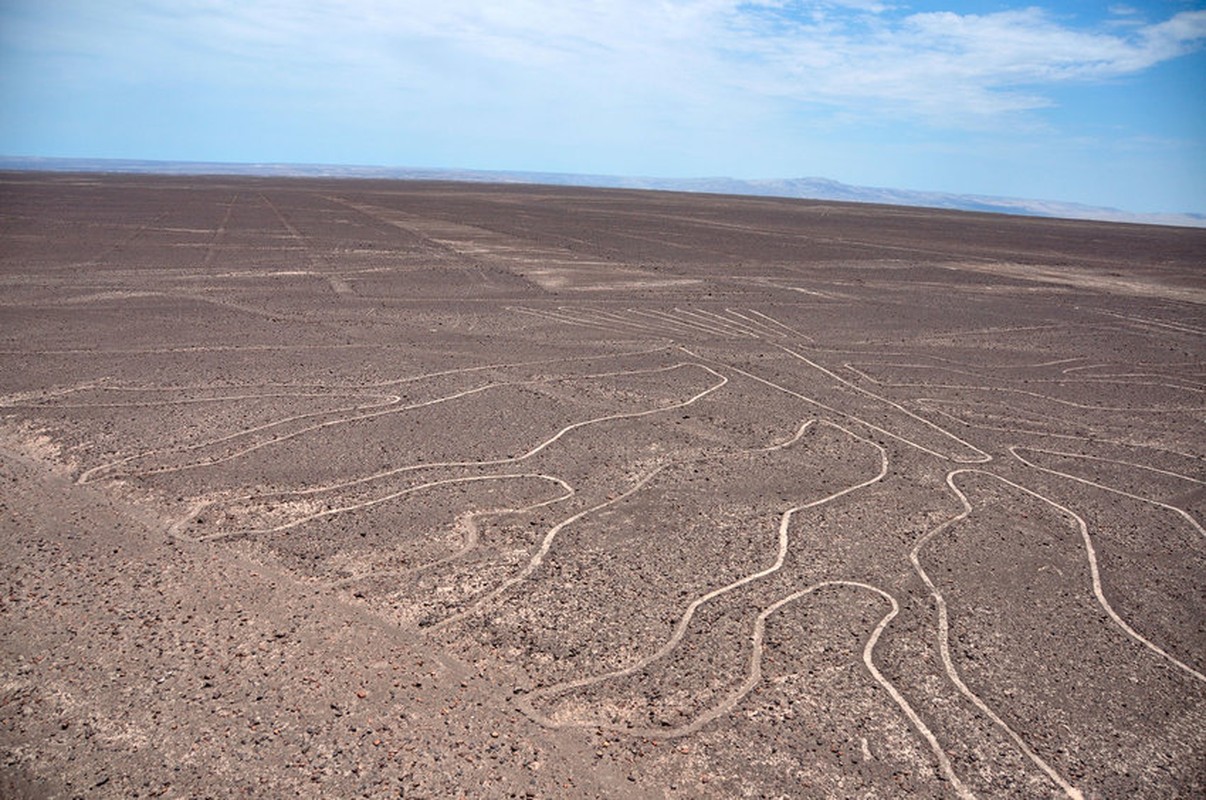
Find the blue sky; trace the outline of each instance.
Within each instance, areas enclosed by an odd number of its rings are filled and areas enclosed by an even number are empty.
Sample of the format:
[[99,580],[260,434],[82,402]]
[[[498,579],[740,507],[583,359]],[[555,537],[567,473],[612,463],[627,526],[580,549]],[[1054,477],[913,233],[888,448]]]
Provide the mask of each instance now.
[[1206,2],[919,2],[755,0],[341,0],[0,0],[0,153],[11,155],[448,167],[683,177],[825,177],[856,184],[1081,202],[1139,211],[1206,211]]

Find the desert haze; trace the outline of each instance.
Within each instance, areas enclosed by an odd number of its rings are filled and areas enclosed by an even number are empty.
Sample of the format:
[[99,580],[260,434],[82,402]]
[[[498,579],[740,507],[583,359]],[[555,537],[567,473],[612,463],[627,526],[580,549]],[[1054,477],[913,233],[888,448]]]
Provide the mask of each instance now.
[[0,755],[0,794],[10,797],[1200,797],[1206,794],[1206,488],[1205,231],[799,200],[561,187],[419,182],[0,172]]

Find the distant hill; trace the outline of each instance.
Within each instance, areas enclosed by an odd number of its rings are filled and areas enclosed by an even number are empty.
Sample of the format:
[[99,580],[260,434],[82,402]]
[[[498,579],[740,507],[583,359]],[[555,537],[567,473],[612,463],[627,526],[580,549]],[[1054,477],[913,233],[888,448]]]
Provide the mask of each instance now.
[[1181,226],[1206,227],[1206,215],[1191,213],[1134,213],[1111,208],[1063,202],[857,186],[817,177],[778,179],[694,178],[665,178],[557,173],[339,165],[271,164],[20,157],[0,156],[0,169],[17,170],[103,172],[182,175],[217,174],[292,177],[328,177],[536,184],[694,192],[872,203],[1059,218]]

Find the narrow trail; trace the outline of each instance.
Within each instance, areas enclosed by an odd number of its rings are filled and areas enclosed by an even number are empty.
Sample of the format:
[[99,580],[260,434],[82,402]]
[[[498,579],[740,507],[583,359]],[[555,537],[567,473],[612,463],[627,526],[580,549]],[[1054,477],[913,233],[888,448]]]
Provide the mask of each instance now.
[[[155,408],[228,402],[238,402],[280,399],[301,399],[355,397],[362,397],[387,404],[400,402],[400,397],[392,395],[374,395],[349,391],[345,392],[276,392],[237,394],[149,401],[76,403],[18,402],[0,401],[0,408],[42,409],[46,410],[120,408]],[[97,388],[111,392],[160,391],[155,389],[136,390],[95,384],[88,387],[77,387],[58,393],[60,395]]]
[[206,251],[203,261],[203,266],[208,266],[213,259],[220,243],[226,234],[227,227],[232,216],[234,208],[241,194],[235,191],[225,208],[223,217],[219,224],[214,231],[212,236],[207,244]]
[[932,529],[918,540],[909,554],[909,558],[915,570],[926,586],[935,602],[938,614],[937,637],[944,669],[949,679],[965,697],[969,700],[1012,740],[1021,752],[1062,790],[1066,796],[1075,800],[1083,800],[1083,794],[1032,749],[1022,736],[1007,723],[963,681],[952,660],[949,642],[949,618],[945,599],[921,564],[919,555],[922,548],[930,541],[944,531],[965,519],[972,513],[974,507],[954,482],[955,476],[966,473],[982,474],[1009,483],[1017,488],[1023,488],[985,471],[964,469],[949,472],[946,479],[947,484],[965,506],[962,512]]
[[[915,414],[894,401],[869,391],[849,381],[792,349],[778,344],[779,349],[855,391],[893,408],[925,426],[979,454],[977,459],[963,459],[946,456],[947,460],[963,463],[984,463],[993,459],[990,455],[964,439],[928,420]],[[924,448],[886,431],[882,431],[934,455],[941,455],[932,450]]]
[[1094,313],[1105,315],[1125,320],[1143,326],[1155,327],[1164,330],[1196,336],[1206,336],[1206,328],[1182,323],[1178,323],[1119,313],[1098,308]]
[[[967,376],[983,380],[1016,381],[1020,378],[1004,378],[991,376],[971,370],[932,364],[873,361],[844,362],[843,367],[875,385],[888,388],[939,388],[1000,390],[998,386],[946,384],[929,382],[884,381],[870,374],[865,369],[877,367],[929,370]],[[1206,393],[1206,387],[1192,386],[1169,382],[1180,378],[1147,373],[1135,373],[1126,375],[1106,375],[1077,378],[1027,377],[1025,381],[1032,384],[1072,385],[1082,387],[1088,385],[1145,386],[1170,388],[1199,394]],[[1069,403],[1047,395],[1035,394],[1035,396],[1055,402]],[[1053,363],[1034,365],[1036,368],[1055,365],[1067,360],[1061,360]],[[1158,378],[1152,381],[1136,381],[1138,377]],[[1069,374],[1065,368],[1060,374]]]
[[324,584],[327,588],[333,590],[345,589],[364,581],[406,576],[434,569],[446,564],[465,558],[477,548],[480,542],[480,532],[479,519],[526,513],[537,509],[554,505],[572,498],[577,493],[573,486],[558,477],[536,473],[518,473],[489,476],[500,480],[515,478],[542,478],[556,483],[564,488],[565,492],[551,498],[524,506],[486,509],[457,516],[457,524],[464,529],[464,537],[460,548],[455,552],[435,560],[404,569],[374,569]]
[[272,212],[281,225],[297,244],[299,249],[304,253],[307,263],[313,268],[317,269],[320,265],[308,240],[287,218],[276,204],[261,192],[256,194],[260,199]]
[[1020,454],[1020,450],[1119,464],[1127,467],[1149,471],[1174,477],[1201,485],[1206,485],[1206,481],[1201,480],[1185,475],[1153,467],[1112,459],[1024,446],[1010,446],[1007,451],[1019,461],[1028,467],[1097,488],[1109,492],[1144,502],[1176,513],[1192,526],[1201,535],[1206,537],[1206,530],[1188,511],[1172,505],[1138,495],[1064,472],[1036,464]]
[[[401,413],[452,401],[493,389],[553,382],[559,378],[491,382],[489,383],[429,400],[400,406],[401,398],[393,395],[378,403],[358,405],[291,416],[215,438],[181,447],[147,451],[94,467],[84,472],[77,482],[86,483],[96,479],[98,475],[105,477],[143,476],[175,472],[227,462],[256,451],[317,431],[396,413]],[[284,433],[210,459],[202,459],[181,465],[172,465],[146,470],[114,473],[117,468],[137,460],[172,454],[194,452],[296,422],[323,416],[334,416],[340,414],[352,414]],[[630,371],[623,374],[648,374],[673,370],[684,364],[669,367]],[[600,373],[574,377],[584,379],[612,376],[616,373]],[[437,375],[453,374],[459,371],[451,370]],[[372,477],[379,477],[392,472],[386,472]],[[479,367],[464,371],[477,371]]]
[[956,484],[956,477],[965,474],[982,475],[1005,484],[1052,507],[1074,523],[1081,537],[1090,571],[1093,594],[1098,604],[1113,623],[1129,637],[1164,660],[1198,681],[1206,682],[1206,675],[1172,656],[1138,632],[1115,612],[1103,592],[1095,549],[1085,520],[1070,509],[1039,493],[988,471],[967,468],[950,471],[946,478],[947,485],[964,506],[963,511],[934,528],[917,540],[909,555],[913,567],[931,593],[938,612],[938,641],[944,667],[948,677],[961,693],[1013,740],[1021,751],[1071,798],[1082,798],[1082,793],[1060,775],[1030,747],[1024,738],[979,697],[962,679],[951,657],[949,641],[949,616],[945,599],[921,564],[920,553],[927,544],[943,532],[967,518],[973,513],[974,507],[968,497]]
[[[629,309],[617,311],[560,307],[556,310],[515,308],[518,313],[549,321],[669,339],[700,336],[763,341],[844,387],[903,414],[975,454],[972,458],[937,451],[881,426],[732,365],[712,362],[681,346],[676,348],[697,360],[664,367],[573,376],[582,379],[663,373],[691,367],[705,370],[718,380],[686,400],[666,406],[572,422],[518,456],[484,461],[452,461],[400,466],[356,479],[279,494],[283,497],[304,497],[370,483],[408,472],[436,468],[510,466],[531,458],[576,429],[606,421],[640,417],[686,407],[722,388],[729,380],[724,371],[740,375],[944,460],[977,464],[993,457],[958,435],[823,366],[781,340],[810,337],[757,310]],[[856,581],[825,580],[785,596],[763,609],[753,623],[748,671],[743,681],[720,701],[685,724],[672,728],[640,729],[611,725],[600,719],[556,720],[541,713],[536,705],[561,695],[632,675],[659,662],[680,646],[701,606],[782,569],[789,548],[791,520],[796,513],[825,504],[882,480],[888,472],[886,448],[832,421],[807,420],[788,441],[765,449],[790,446],[813,424],[826,424],[879,450],[882,467],[876,476],[815,501],[792,507],[779,517],[777,554],[769,566],[703,594],[689,602],[668,638],[657,650],[619,669],[537,689],[517,701],[520,709],[537,723],[552,728],[596,728],[659,739],[686,737],[733,711],[762,680],[765,628],[770,615],[823,588],[845,586],[876,593],[892,605],[864,646],[863,660],[868,671],[930,747],[938,766],[961,798],[973,796],[956,775],[943,747],[908,702],[875,666],[872,653],[883,632],[900,611],[896,600],[881,588]],[[227,462],[268,446],[329,427],[449,402],[501,387],[535,385],[557,378],[493,382],[405,406],[398,395],[369,395],[365,390],[397,386],[438,376],[502,369],[512,365],[494,364],[435,372],[358,387],[369,403],[286,417],[189,446],[142,453],[89,469],[78,477],[81,484],[101,478],[156,474]],[[964,505],[964,511],[921,537],[910,554],[910,562],[931,593],[938,610],[938,643],[948,680],[1012,740],[1021,752],[1071,798],[1081,797],[1078,791],[1030,747],[1027,741],[963,682],[950,654],[948,613],[944,599],[920,563],[920,552],[935,536],[973,513],[973,506],[954,480],[963,473],[987,474],[1039,499],[1072,518],[1081,531],[1098,604],[1126,635],[1199,681],[1206,676],[1173,657],[1133,629],[1113,611],[1102,591],[1095,552],[1084,520],[1049,498],[982,470],[958,469],[948,472],[946,483]],[[289,531],[315,520],[334,517],[445,486],[524,479],[542,480],[559,487],[560,492],[525,507],[483,509],[463,516],[465,536],[457,552],[406,570],[373,570],[326,584],[335,591],[365,580],[411,574],[464,557],[478,545],[477,519],[549,506],[574,497],[574,487],[556,475],[527,471],[430,480],[376,497],[301,516],[271,527],[220,532],[195,538],[186,535],[187,522],[214,504],[199,502],[171,527],[174,536],[191,541],[212,542]],[[664,464],[644,474],[621,493],[570,516],[549,529],[524,568],[456,612],[420,629],[431,635],[464,621],[535,574],[564,529],[636,494],[672,464]],[[119,468],[137,460],[174,453],[194,452],[321,416],[337,416],[213,458],[137,472],[119,472]],[[339,397],[333,387],[319,386],[320,391],[236,393],[145,402],[60,404],[62,408],[154,407],[292,397]],[[1075,455],[1015,445],[1008,452],[1026,466],[1174,511],[1204,535],[1206,530],[1183,509],[1033,463],[1022,452]],[[850,361],[842,366],[863,380],[879,386],[993,390],[990,386],[882,382]],[[1008,386],[1003,390],[1080,409],[1107,410]],[[924,367],[983,378],[979,373],[936,365],[870,361],[867,366]],[[1117,377],[1049,379],[1051,383],[1122,383]],[[1188,476],[1112,459],[1099,459],[1183,478]],[[1143,383],[1199,392],[1199,388],[1159,382]],[[1076,359],[1063,359],[1027,367],[1058,366]],[[156,391],[151,388],[108,387],[118,391]],[[516,364],[555,363],[572,359],[552,359]],[[638,354],[664,352],[665,344]]]
[[[392,468],[359,478],[283,493],[288,496],[305,496],[364,484],[395,475],[425,469],[456,467],[484,467],[508,465],[528,460],[572,432],[587,427],[616,420],[640,418],[688,407],[719,390],[730,381],[726,376],[704,365],[682,362],[668,367],[577,376],[571,379],[594,378],[621,375],[636,375],[657,374],[690,367],[701,369],[720,380],[683,401],[639,411],[605,415],[567,424],[551,436],[519,455],[498,459],[437,462],[415,464]],[[542,378],[531,381],[517,381],[513,385],[523,385],[546,382]]]
[[574,496],[574,489],[561,478],[541,473],[506,473],[489,475],[460,477],[427,482],[385,495],[345,506],[328,509],[303,516],[272,527],[225,532],[199,537],[196,541],[211,541],[282,532],[296,528],[306,523],[368,508],[399,498],[433,488],[444,486],[519,479],[539,479],[560,485],[566,493],[544,501],[522,508],[494,510],[472,514],[478,516],[514,512],[542,507]]
[[[469,607],[427,628],[437,630],[467,617],[483,605],[499,596],[505,591],[528,577],[540,566],[558,534],[568,526],[633,494],[664,470],[687,463],[697,463],[725,456],[707,456],[702,458],[664,464],[649,472],[624,493],[561,521],[546,534],[540,549],[532,558],[523,572],[488,594],[475,600]],[[788,537],[787,528],[791,517],[798,509],[811,507],[814,503],[789,510],[784,514],[779,527],[779,550],[775,563],[765,570],[745,577],[727,586],[704,595],[691,604],[676,628],[674,636],[659,652],[663,655],[673,649],[685,633],[691,618],[699,606],[711,599],[778,570],[786,558]],[[788,440],[763,448],[741,451],[746,455],[771,452],[788,447],[798,441],[815,421],[809,420],[802,424]],[[862,487],[862,483],[817,502],[827,502]],[[884,453],[884,464],[879,475],[868,483],[879,481],[886,472],[886,453]],[[610,675],[588,680],[595,682],[607,679]]]
[[958,458],[936,451],[850,413],[841,410],[731,364],[703,357],[684,347],[679,347],[682,351],[704,362],[712,363],[796,398],[841,418],[850,420],[902,443],[912,448],[947,461],[958,463],[986,463],[992,460],[992,456],[979,448],[925,420],[918,419],[952,439],[963,444],[980,455],[973,459]]
[[[755,581],[771,576],[781,569],[786,560],[790,545],[790,527],[793,516],[803,510],[822,506],[846,495],[877,483],[887,475],[888,461],[886,450],[881,446],[832,423],[827,424],[879,451],[881,463],[880,468],[875,476],[813,501],[793,506],[781,515],[778,526],[776,555],[772,563],[765,568],[703,594],[693,600],[682,613],[669,639],[655,651],[621,669],[564,683],[556,684],[535,691],[528,697],[545,697],[598,684],[609,680],[634,674],[671,653],[686,636],[691,622],[699,608],[709,602]],[[750,452],[769,452],[788,447],[797,442],[816,421],[808,419],[787,442]],[[561,523],[560,528],[585,516],[585,512]],[[601,724],[596,721],[586,721],[575,725],[589,727]]]
[[1102,443],[1131,448],[1143,448],[1191,459],[1202,460],[1202,455],[1168,448],[1153,444],[1076,434],[1062,433],[1040,429],[1046,421],[1020,418],[1013,418],[1013,420],[1028,423],[1035,427],[1029,430],[1025,429],[991,425],[969,421],[937,406],[941,403],[950,404],[948,400],[936,398],[921,397],[914,400],[919,406],[926,408],[929,412],[949,420],[953,423],[962,427],[1019,435],[1068,440],[1090,443]]
[[[633,419],[664,413],[689,406],[715,392],[728,383],[728,378],[706,366],[683,363],[667,367],[648,370],[609,373],[605,375],[653,374],[688,367],[696,367],[716,377],[718,381],[684,401],[672,404],[639,411],[607,415],[570,423],[520,455],[501,459],[420,463],[393,468],[360,478],[288,492],[275,493],[270,496],[279,498],[303,497],[378,481],[384,478],[415,471],[453,467],[468,467],[479,468],[503,466],[523,462],[533,457],[575,430],[610,421],[625,419]],[[209,501],[189,509],[189,515],[195,517],[197,513],[219,502],[259,499],[262,495],[250,494],[231,498],[224,498],[220,501]],[[188,520],[182,520],[177,528],[187,524]],[[443,402],[443,398],[428,403]],[[480,387],[477,392],[489,387]]]
[[586,509],[566,519],[551,528],[544,537],[539,548],[521,572],[505,580],[499,585],[485,594],[475,599],[464,609],[422,628],[423,632],[432,633],[440,631],[476,613],[480,607],[494,600],[531,576],[543,562],[558,535],[562,530],[580,519],[604,509],[619,502],[636,493],[666,467],[659,466],[639,478],[636,483],[623,492],[610,499]]
[[[751,637],[752,646],[747,677],[742,684],[722,701],[687,724],[674,728],[633,728],[611,725],[597,721],[558,721],[542,714],[535,709],[532,701],[588,685],[584,680],[543,687],[518,698],[515,706],[537,723],[552,729],[572,727],[601,729],[645,738],[666,740],[684,737],[697,732],[712,722],[732,712],[740,703],[762,680],[762,663],[767,619],[785,606],[819,590],[832,587],[850,587],[874,593],[888,601],[891,609],[878,623],[863,647],[862,655],[863,663],[872,677],[885,691],[928,745],[942,773],[962,800],[976,797],[956,774],[948,756],[934,734],[900,692],[878,669],[873,660],[874,649],[886,628],[899,613],[899,604],[893,596],[880,588],[863,582],[842,580],[831,580],[817,583],[783,597],[760,612],[756,619]],[[636,671],[631,669],[605,675],[611,677]]]
[[167,216],[168,211],[162,211],[149,220],[137,226],[126,236],[119,241],[105,247],[77,267],[84,269],[98,266],[109,256],[122,250],[140,238],[149,230],[155,226]]
[[[544,310],[536,310],[520,307],[514,307],[509,309],[525,316],[537,318],[547,322],[555,322],[572,326],[596,329],[602,328],[604,330],[626,336],[634,336],[634,331],[619,325],[612,324],[587,322],[572,318],[561,317],[555,313]],[[645,337],[650,336],[649,329],[639,328],[636,333]],[[656,338],[670,338],[657,333]]]
[[[1129,413],[1151,413],[1194,412],[1206,410],[1206,406],[1185,406],[1154,408],[1136,408],[1083,404],[1032,391],[1012,387],[964,384],[882,382],[849,364],[844,364],[846,368],[868,381],[879,386],[907,388],[944,389],[1015,394],[1082,410]],[[1083,383],[1111,383],[1119,385],[1134,386],[1138,385],[1163,387],[1198,393],[1206,392],[1202,389],[1164,383],[1125,382],[1100,380],[1098,381],[1083,381]],[[1071,380],[1062,381],[1056,380],[1040,381],[1036,380],[1030,382],[1067,383],[1076,383]]]
[[[933,422],[918,415],[894,401],[863,388],[817,363],[799,352],[776,341],[767,343],[817,370],[851,390],[887,406],[977,454],[974,458],[958,457],[936,451],[852,414],[838,409],[729,364],[705,358],[680,345],[678,349],[695,358],[722,366],[770,386],[844,418],[850,419],[922,451],[958,463],[985,463],[992,460],[991,455]],[[723,328],[703,321],[697,317],[690,321],[685,321],[665,312],[628,310],[629,312],[665,322],[683,325],[687,330],[726,338],[743,337],[765,339],[766,334],[750,326],[729,322]],[[789,333],[806,338],[803,334],[751,308],[750,313],[781,327]],[[542,317],[546,312],[532,312]],[[558,317],[556,321],[568,321]]]

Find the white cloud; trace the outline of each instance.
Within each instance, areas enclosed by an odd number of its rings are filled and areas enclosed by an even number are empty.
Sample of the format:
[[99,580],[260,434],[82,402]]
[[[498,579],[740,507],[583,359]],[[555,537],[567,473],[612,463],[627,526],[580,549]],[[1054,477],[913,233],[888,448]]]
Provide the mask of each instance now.
[[76,35],[58,34],[78,47],[95,25],[113,35],[87,44],[110,57],[158,59],[164,70],[218,76],[213,59],[241,66],[228,80],[250,84],[268,77],[283,84],[355,93],[402,87],[426,95],[453,94],[474,83],[546,102],[551,94],[588,105],[592,99],[643,103],[704,114],[709,106],[789,103],[835,114],[919,119],[947,127],[983,123],[1050,105],[1049,92],[1062,83],[1106,80],[1138,72],[1199,47],[1206,41],[1206,11],[1185,12],[1159,23],[1076,28],[1061,18],[1035,7],[977,15],[948,11],[910,14],[893,5],[872,0],[584,0],[570,3],[553,0],[315,0],[311,2],[208,0],[128,0],[97,6],[84,2],[62,13],[76,20]]
[[771,78],[777,90],[804,101],[819,101],[856,109],[860,103],[883,103],[892,114],[907,113],[934,120],[972,120],[1043,107],[1050,102],[1043,92],[1063,83],[1104,80],[1134,73],[1199,47],[1206,36],[1206,12],[1185,12],[1163,23],[1140,27],[1125,34],[1073,29],[1040,9],[1030,8],[983,15],[964,15],[951,12],[917,13],[862,30],[849,26],[799,24],[784,33],[751,42],[749,50],[761,57],[764,76]]

